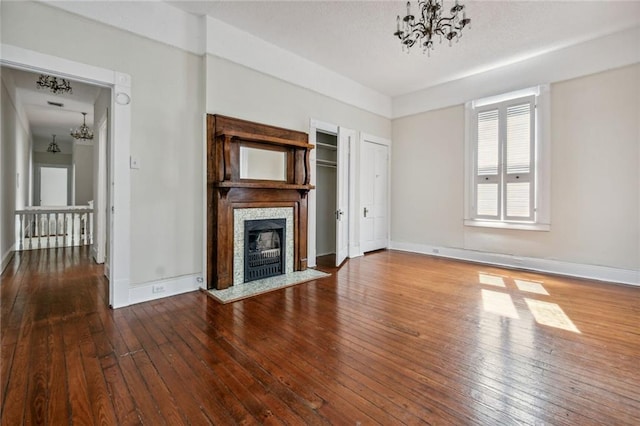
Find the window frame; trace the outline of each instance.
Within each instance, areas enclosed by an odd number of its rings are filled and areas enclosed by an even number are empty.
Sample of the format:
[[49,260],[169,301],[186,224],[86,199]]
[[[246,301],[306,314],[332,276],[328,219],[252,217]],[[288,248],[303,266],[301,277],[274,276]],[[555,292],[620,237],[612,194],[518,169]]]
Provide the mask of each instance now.
[[[550,106],[549,85],[540,85],[534,87],[471,101],[465,104],[465,203],[464,225],[469,226],[542,231],[550,231]],[[498,175],[491,180],[497,180],[499,188],[498,201],[498,216],[494,217],[477,215],[475,207],[478,181],[477,166],[477,127],[478,113],[485,111],[498,109],[506,114],[506,110],[509,106],[525,104],[528,100],[533,102],[533,145],[531,161],[533,165],[530,169],[531,176],[530,183],[532,188],[530,201],[532,208],[532,217],[523,220],[517,217],[508,217],[505,204],[506,184],[512,180],[504,170],[506,154],[506,141],[499,141],[499,156]],[[506,130],[506,115],[499,111],[500,135]]]

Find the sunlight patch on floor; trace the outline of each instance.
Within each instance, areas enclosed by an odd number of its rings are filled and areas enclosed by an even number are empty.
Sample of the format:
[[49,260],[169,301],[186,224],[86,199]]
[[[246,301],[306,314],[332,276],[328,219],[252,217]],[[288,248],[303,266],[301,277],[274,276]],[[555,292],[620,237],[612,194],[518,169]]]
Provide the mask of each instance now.
[[532,299],[525,298],[524,300],[532,313],[536,321],[540,324],[571,331],[577,333],[581,333],[578,329],[564,312],[560,306],[555,303],[546,302]]
[[495,286],[500,287],[505,287],[505,283],[503,278],[499,276],[492,275],[481,273],[479,273],[479,282],[482,284]]
[[514,279],[514,281],[519,290],[527,292],[539,294],[544,295],[549,295],[549,294],[541,283],[538,282]]
[[509,294],[488,290],[482,289],[482,296],[484,311],[493,313],[510,318],[520,319],[512,299]]

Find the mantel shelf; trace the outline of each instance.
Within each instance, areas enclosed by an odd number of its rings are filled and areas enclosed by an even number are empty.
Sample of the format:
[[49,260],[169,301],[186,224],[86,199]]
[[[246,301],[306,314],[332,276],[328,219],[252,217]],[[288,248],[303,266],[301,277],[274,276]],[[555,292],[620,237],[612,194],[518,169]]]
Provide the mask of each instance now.
[[257,142],[283,146],[290,146],[308,149],[312,149],[316,147],[310,144],[289,139],[286,139],[273,136],[262,135],[232,130],[225,130],[221,132],[216,132],[216,137],[229,137],[233,139],[237,139],[252,142]]
[[266,181],[260,182],[224,181],[222,182],[213,182],[213,186],[221,188],[245,188],[268,189],[277,189],[300,190],[310,190],[315,189],[315,185],[291,184],[283,182],[268,182]]

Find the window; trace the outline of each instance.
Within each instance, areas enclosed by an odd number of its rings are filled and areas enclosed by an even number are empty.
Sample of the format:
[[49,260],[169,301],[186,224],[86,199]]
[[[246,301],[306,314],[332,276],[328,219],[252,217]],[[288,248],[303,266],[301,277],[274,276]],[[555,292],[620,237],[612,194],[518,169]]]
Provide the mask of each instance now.
[[465,145],[466,151],[466,200],[465,225],[538,230],[549,230],[549,212],[548,107],[548,88],[541,86],[504,95],[469,102],[466,106],[466,120],[467,128]]

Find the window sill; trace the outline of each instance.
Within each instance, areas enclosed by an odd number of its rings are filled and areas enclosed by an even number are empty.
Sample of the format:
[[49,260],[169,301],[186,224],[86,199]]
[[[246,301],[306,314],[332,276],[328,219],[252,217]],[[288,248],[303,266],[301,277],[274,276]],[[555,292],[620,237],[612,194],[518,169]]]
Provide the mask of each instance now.
[[502,229],[524,230],[535,231],[550,231],[550,224],[536,223],[510,222],[494,221],[486,220],[468,219],[464,219],[464,226],[484,227]]

